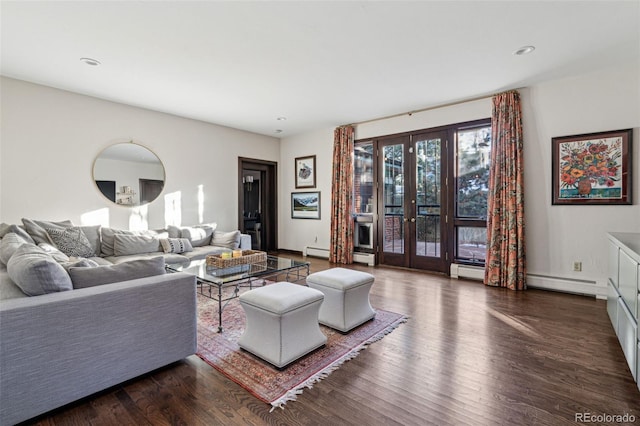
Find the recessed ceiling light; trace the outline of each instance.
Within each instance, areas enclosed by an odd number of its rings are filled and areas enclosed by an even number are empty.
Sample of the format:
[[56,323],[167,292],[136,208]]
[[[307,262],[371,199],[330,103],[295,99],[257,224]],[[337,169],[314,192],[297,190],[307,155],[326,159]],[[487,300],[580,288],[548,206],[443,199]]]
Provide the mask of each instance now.
[[513,54],[516,55],[525,55],[530,53],[534,51],[536,47],[532,46],[523,46],[515,51]]
[[287,120],[287,118],[283,116],[279,116],[281,117],[277,117],[278,122],[279,121],[283,121]]
[[275,133],[281,133],[284,131],[281,129],[277,129],[276,128]]
[[84,57],[83,57],[79,59],[81,61],[88,65],[93,66],[97,66],[101,64],[98,60],[90,58]]

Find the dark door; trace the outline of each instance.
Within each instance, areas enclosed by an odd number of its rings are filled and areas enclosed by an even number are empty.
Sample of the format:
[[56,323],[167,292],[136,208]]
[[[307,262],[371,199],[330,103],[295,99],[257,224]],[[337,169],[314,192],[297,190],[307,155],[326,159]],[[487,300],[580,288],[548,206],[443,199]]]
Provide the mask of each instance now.
[[238,227],[244,233],[252,236],[252,248],[265,251],[274,251],[278,249],[277,240],[277,163],[263,160],[239,158],[238,193]]
[[164,180],[140,179],[139,178],[140,196],[140,205],[145,204],[150,202],[154,200],[159,196],[163,189],[164,185]]
[[378,144],[379,172],[378,198],[381,209],[378,219],[380,263],[391,265],[445,272],[447,267],[446,257],[447,237],[445,226],[447,214],[446,191],[446,170],[442,170],[446,162],[446,132],[430,132],[421,134],[402,136],[380,140]]

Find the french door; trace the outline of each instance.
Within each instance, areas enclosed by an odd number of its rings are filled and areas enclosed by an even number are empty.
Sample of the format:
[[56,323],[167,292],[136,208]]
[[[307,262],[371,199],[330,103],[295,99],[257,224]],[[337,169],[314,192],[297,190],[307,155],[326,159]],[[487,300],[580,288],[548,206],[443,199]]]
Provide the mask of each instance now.
[[448,243],[446,223],[448,215],[447,163],[446,131],[421,133],[378,140],[378,207],[378,233],[379,260],[382,264],[446,272],[448,267]]

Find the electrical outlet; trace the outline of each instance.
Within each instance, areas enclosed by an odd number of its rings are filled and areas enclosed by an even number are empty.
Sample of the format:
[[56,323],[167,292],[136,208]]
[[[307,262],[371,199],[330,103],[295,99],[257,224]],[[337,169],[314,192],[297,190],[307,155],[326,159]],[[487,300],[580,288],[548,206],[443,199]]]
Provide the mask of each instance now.
[[573,266],[573,271],[579,272],[582,271],[582,262],[578,261],[574,261]]

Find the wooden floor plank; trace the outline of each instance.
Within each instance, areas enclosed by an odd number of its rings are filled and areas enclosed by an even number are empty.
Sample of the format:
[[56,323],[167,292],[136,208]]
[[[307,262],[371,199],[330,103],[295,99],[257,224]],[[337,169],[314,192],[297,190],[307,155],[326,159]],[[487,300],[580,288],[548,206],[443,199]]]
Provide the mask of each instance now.
[[[606,302],[588,297],[536,290],[520,292],[485,287],[480,283],[402,269],[353,265],[353,269],[371,272],[377,278],[370,294],[373,307],[406,314],[411,319],[382,340],[371,345],[357,357],[286,405],[285,410],[271,408],[194,356],[35,419],[29,423],[44,425],[166,424],[171,425],[328,425],[353,424],[384,425],[573,425],[576,413],[632,415],[640,422],[640,393],[630,373],[606,312]],[[326,260],[309,258],[312,272],[332,266]]]

